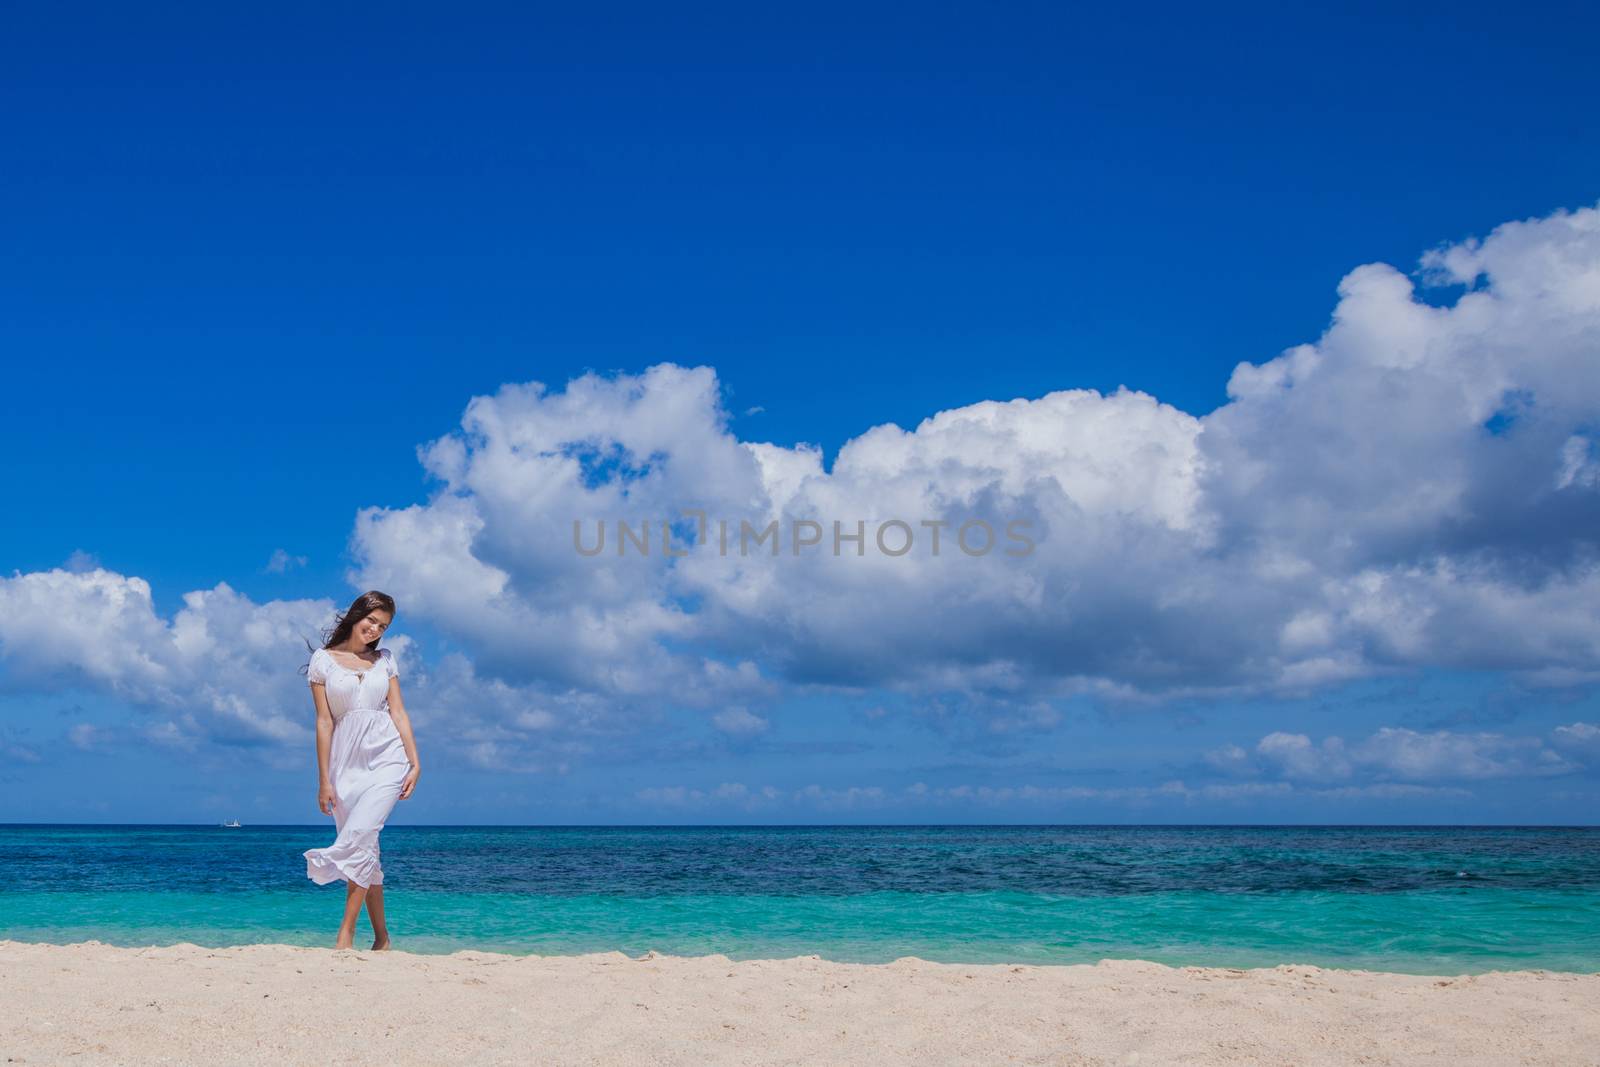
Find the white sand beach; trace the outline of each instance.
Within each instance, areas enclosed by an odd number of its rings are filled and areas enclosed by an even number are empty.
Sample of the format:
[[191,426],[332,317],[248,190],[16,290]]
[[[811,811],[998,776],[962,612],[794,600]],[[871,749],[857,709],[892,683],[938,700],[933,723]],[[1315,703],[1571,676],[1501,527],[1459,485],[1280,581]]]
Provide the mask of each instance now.
[[281,946],[120,948],[93,941],[61,947],[0,940],[0,1053],[8,1064],[437,1064],[735,1065],[822,1064],[1274,1065],[1600,1065],[1600,975],[1531,971],[1437,978],[1292,966],[1242,971],[1115,960],[1076,966],[960,965],[903,958],[889,964],[846,964],[813,957],[737,962],[723,956],[631,958],[621,953],[541,957],[465,951],[447,956]]

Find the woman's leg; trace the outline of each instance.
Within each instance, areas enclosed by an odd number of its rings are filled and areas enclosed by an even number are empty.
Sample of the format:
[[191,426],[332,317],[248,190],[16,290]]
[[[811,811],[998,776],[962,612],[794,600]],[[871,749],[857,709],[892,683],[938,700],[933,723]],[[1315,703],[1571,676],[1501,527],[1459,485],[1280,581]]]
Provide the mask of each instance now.
[[335,946],[336,949],[352,948],[355,930],[368,890],[352,881],[347,881],[347,893],[344,917],[339,930]]
[[368,888],[365,899],[366,910],[375,935],[372,947],[375,950],[387,949],[389,945],[389,937],[385,921],[383,889],[382,884],[375,884]]

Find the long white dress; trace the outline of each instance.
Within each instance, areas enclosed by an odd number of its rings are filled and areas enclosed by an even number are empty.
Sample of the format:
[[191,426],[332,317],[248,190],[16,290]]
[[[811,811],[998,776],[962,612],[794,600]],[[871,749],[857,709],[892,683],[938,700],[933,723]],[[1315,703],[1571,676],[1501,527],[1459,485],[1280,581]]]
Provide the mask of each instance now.
[[396,802],[411,763],[387,707],[388,679],[399,676],[392,654],[385,647],[378,662],[359,671],[342,666],[324,649],[314,651],[308,670],[309,682],[322,682],[335,725],[329,753],[329,779],[335,794],[336,839],[329,847],[306,850],[307,876],[320,885],[344,878],[364,888],[383,883],[378,836]]

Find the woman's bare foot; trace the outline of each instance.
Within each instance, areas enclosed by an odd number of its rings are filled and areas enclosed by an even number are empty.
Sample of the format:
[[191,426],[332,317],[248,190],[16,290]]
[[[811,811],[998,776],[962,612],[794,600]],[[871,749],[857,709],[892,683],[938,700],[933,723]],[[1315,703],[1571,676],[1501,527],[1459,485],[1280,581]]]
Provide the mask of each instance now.
[[372,948],[373,951],[384,950],[388,950],[390,946],[389,937],[385,936],[380,938],[375,938]]
[[349,937],[341,936],[337,938],[334,946],[335,950],[345,949],[349,949],[353,948],[353,936]]

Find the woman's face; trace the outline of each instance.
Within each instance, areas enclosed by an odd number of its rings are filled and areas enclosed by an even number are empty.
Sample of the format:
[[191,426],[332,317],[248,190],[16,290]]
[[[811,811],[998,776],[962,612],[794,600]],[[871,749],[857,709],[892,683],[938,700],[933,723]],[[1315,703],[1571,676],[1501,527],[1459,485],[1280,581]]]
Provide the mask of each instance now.
[[393,618],[390,614],[380,609],[372,612],[356,623],[353,629],[358,642],[364,645],[369,645],[377,641],[387,629]]

